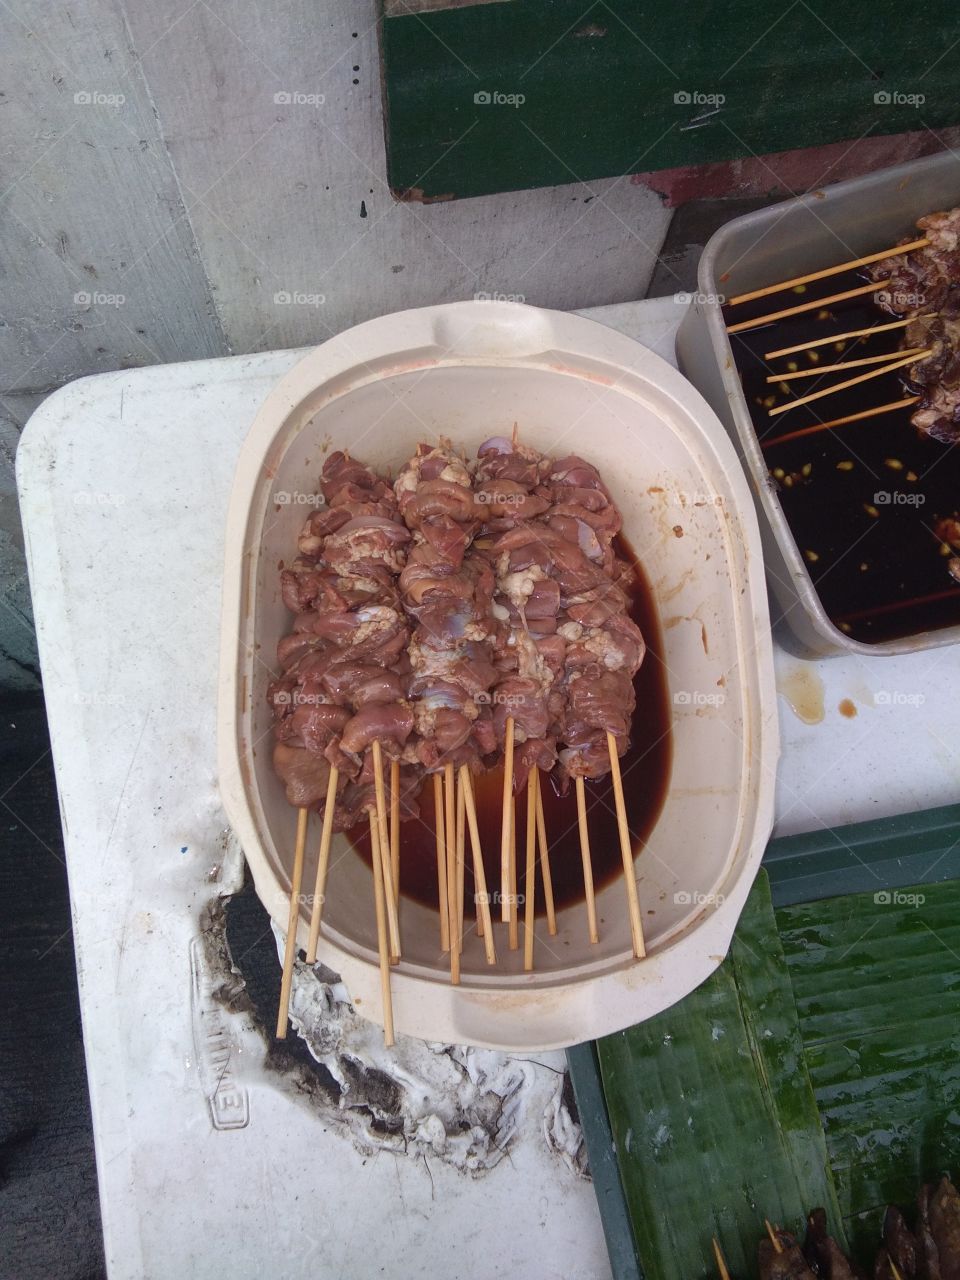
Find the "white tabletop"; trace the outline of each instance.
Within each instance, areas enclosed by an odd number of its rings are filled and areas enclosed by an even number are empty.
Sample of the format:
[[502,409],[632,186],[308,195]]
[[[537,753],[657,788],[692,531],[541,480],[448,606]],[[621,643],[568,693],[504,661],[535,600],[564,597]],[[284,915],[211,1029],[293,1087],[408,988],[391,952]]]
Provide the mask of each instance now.
[[[474,1051],[449,1054],[406,1040],[400,1068],[420,1126],[419,1140],[372,1145],[366,1120],[304,1096],[295,1073],[279,1074],[265,1064],[265,1044],[245,1012],[227,1013],[209,992],[223,972],[198,943],[205,907],[239,887],[243,865],[217,800],[214,718],[223,524],[236,455],[261,399],[303,353],[283,352],[112,373],[75,382],[46,400],[27,426],[18,458],[18,478],[67,854],[108,1266],[113,1280],[129,1277],[395,1276],[520,1274],[606,1280],[609,1270],[592,1185],[577,1174],[556,1102],[563,1055],[536,1055],[537,1063]],[[823,720],[805,725],[781,699],[783,758],[778,781],[777,830],[783,834],[954,802],[960,776],[960,653],[953,647],[900,658],[837,658],[804,664],[777,647],[777,667],[785,688],[805,686],[800,709],[815,709],[822,683]],[[585,311],[670,357],[681,305],[667,299]],[[473,1146],[443,1133],[451,1098],[482,1109],[496,1091],[510,1094],[493,1140],[479,1131]],[[343,1015],[326,1061],[335,1070],[347,1054],[370,1066],[384,1061],[363,1023]],[[328,990],[300,981],[295,1004],[304,1018]],[[473,1175],[457,1167],[464,1159],[490,1169]],[[837,709],[845,698],[858,709],[853,719]]]

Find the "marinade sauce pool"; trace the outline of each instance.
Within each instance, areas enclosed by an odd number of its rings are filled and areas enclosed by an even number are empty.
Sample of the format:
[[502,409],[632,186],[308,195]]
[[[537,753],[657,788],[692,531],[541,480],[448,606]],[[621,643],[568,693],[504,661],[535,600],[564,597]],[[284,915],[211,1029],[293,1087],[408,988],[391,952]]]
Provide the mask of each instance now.
[[[627,815],[635,852],[647,838],[662,809],[669,781],[672,751],[671,718],[657,609],[642,568],[627,540],[619,537],[614,544],[619,556],[634,566],[634,585],[628,613],[644,635],[647,652],[634,680],[637,702],[628,750],[621,760]],[[574,787],[562,798],[545,775],[540,775],[555,903],[558,910],[584,899],[584,888]],[[400,893],[434,909],[438,909],[437,866],[433,788],[428,782],[420,793],[420,818],[402,822],[400,841]],[[623,872],[612,783],[609,776],[586,785],[590,846],[596,892]],[[501,814],[503,775],[500,766],[473,778],[488,894],[500,893]],[[525,894],[526,786],[517,799],[516,823],[518,894]],[[348,833],[353,847],[370,863],[369,826],[364,821]],[[471,849],[468,836],[465,863],[465,903],[472,909],[474,890]],[[537,872],[536,913],[545,911],[541,878]]]
[[[766,352],[895,320],[866,297],[817,309],[730,337],[750,413],[785,516],[829,618],[853,639],[873,643],[960,623],[960,588],[947,572],[947,556],[932,529],[936,518],[955,514],[960,503],[960,452],[920,433],[909,423],[913,405],[781,444],[769,444],[780,435],[910,396],[901,378],[907,369],[883,375],[771,418],[769,408],[870,370],[870,366],[779,384],[765,381],[774,373],[787,373],[790,360],[799,371],[882,354],[899,355],[902,328],[840,344],[832,342],[786,357],[764,360]],[[787,290],[747,304],[724,308],[725,321],[733,323],[863,285],[866,277],[849,271],[796,290]]]

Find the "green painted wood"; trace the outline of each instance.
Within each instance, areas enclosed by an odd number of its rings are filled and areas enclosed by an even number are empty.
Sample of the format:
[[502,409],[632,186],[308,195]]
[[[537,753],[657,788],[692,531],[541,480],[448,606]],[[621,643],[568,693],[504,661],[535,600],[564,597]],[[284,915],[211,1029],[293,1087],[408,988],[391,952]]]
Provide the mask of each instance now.
[[765,1214],[789,1229],[800,1229],[811,1203],[826,1206],[834,1232],[842,1232],[820,1119],[807,1073],[788,972],[780,945],[765,872],[761,872],[745,907],[728,959],[700,988],[669,1010],[625,1032],[598,1041],[598,1060],[640,1267],[648,1280],[685,1280],[713,1273],[711,1235],[721,1239],[733,1275],[755,1275],[757,1231]]
[[868,6],[809,0],[772,9],[764,0],[691,0],[678,4],[636,0],[506,0],[500,3],[464,4],[418,13],[416,0],[382,0],[381,45],[389,183],[397,195],[442,200],[756,155],[839,140],[933,128],[960,122],[960,103],[955,86],[956,57],[948,52],[960,35],[960,14],[953,0],[928,0],[921,18],[900,0],[875,0]]
[[901,815],[773,840],[765,851],[764,864],[770,877],[773,902],[778,906],[865,891],[893,890],[902,886],[960,878],[960,804],[934,808],[913,814]]
[[600,1076],[595,1041],[572,1047],[567,1052],[567,1060],[588,1156],[590,1172],[600,1211],[613,1280],[643,1280],[636,1256]]

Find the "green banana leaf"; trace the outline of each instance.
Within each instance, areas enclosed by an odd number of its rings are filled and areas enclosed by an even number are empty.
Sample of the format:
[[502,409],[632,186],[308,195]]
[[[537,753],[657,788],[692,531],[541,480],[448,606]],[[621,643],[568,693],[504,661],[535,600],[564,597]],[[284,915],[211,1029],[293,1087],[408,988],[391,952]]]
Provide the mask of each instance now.
[[960,1169],[960,881],[852,895],[777,909],[776,915],[798,1011],[805,1056],[822,1121],[841,1208],[853,1248],[868,1260],[876,1248],[884,1206],[891,1201],[909,1209],[920,1183],[947,1169]]
[[800,1230],[809,1207],[824,1205],[833,1234],[845,1242],[820,1119],[806,1066],[791,983],[774,916],[766,873],[761,872],[746,905],[728,958],[702,986],[677,1005],[645,1023],[598,1042],[598,1059],[640,1266],[647,1280],[688,1280],[717,1275],[711,1252],[711,1235],[721,1240],[732,1274],[743,1277],[756,1276],[756,1249],[765,1216],[792,1230]]
[[888,1202],[909,1210],[919,1184],[960,1165],[960,880],[771,908],[767,878],[762,872],[742,916],[729,957],[707,983],[657,1019],[597,1043],[607,1106],[639,1262],[646,1280],[715,1276],[709,1237],[719,1237],[734,1275],[756,1276],[756,1248],[764,1216],[799,1231],[806,1210],[823,1204],[836,1237],[870,1267]]

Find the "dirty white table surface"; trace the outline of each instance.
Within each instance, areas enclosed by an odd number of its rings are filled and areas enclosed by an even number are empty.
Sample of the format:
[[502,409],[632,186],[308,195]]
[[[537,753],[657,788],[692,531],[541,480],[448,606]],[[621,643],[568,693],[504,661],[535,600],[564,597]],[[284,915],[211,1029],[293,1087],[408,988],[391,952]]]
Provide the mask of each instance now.
[[[215,769],[215,700],[223,526],[235,459],[256,410],[273,384],[303,353],[285,352],[111,373],[71,384],[44,402],[25,430],[18,461],[23,516],[67,854],[108,1266],[113,1280],[138,1277],[463,1276],[515,1275],[603,1280],[610,1274],[593,1189],[544,1138],[545,1117],[554,1112],[562,1054],[534,1055],[537,1062],[472,1059],[468,1071],[511,1075],[516,1093],[500,1135],[515,1132],[507,1156],[481,1177],[463,1173],[447,1158],[360,1149],[356,1127],[297,1092],[296,1082],[266,1068],[264,1042],[243,1013],[230,1014],[210,996],[211,972],[196,943],[205,904],[239,886],[242,862],[219,807]],[[837,658],[806,664],[777,647],[777,673],[785,685],[806,684],[804,704],[824,703],[822,721],[805,725],[780,698],[783,751],[777,794],[778,832],[785,834],[956,801],[960,768],[960,653],[954,647],[903,658]],[[666,299],[587,311],[672,358],[673,336],[683,307]],[[858,710],[848,719],[837,709],[844,698]]]

